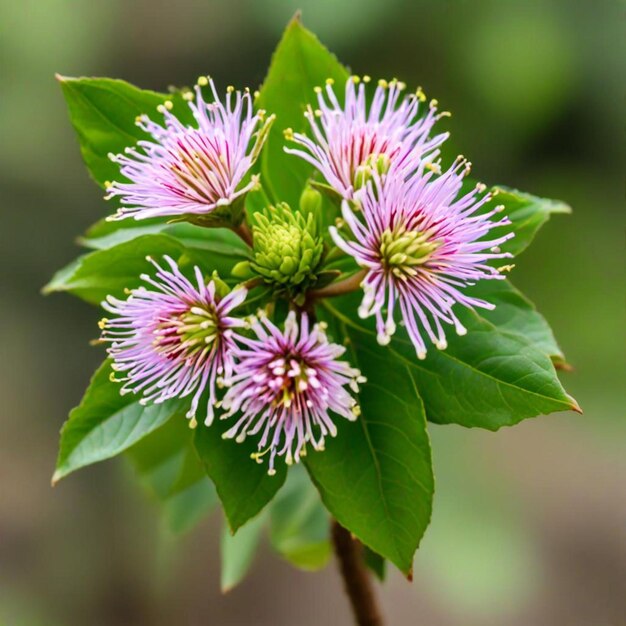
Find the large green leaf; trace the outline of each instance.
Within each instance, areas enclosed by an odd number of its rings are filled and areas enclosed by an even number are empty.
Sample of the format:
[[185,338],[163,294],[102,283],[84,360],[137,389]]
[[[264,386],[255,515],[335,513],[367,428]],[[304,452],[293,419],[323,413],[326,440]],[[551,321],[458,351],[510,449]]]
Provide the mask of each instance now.
[[517,255],[527,248],[541,226],[547,222],[552,214],[566,214],[571,212],[571,208],[566,204],[560,201],[539,197],[513,189],[498,185],[493,188],[499,191],[489,206],[496,204],[504,206],[503,215],[508,216],[512,223],[515,236],[501,246],[502,250]]
[[126,453],[134,466],[141,481],[147,489],[162,505],[165,520],[169,528],[174,532],[185,532],[191,528],[199,521],[217,504],[218,500],[214,487],[208,478],[193,446],[193,434],[187,419],[180,418],[171,420],[134,445]]
[[120,395],[120,385],[110,381],[111,369],[108,359],[95,373],[79,406],[72,410],[61,431],[60,448],[55,472],[52,479],[53,484],[70,473],[80,468],[112,457],[124,451],[168,421],[172,416],[183,414],[186,406],[185,400],[171,400],[158,405],[142,406],[133,394]]
[[478,283],[467,292],[473,296],[481,298],[495,305],[495,309],[488,311],[484,310],[480,312],[481,317],[493,324],[501,330],[520,335],[530,341],[536,349],[549,356],[557,367],[567,368],[567,363],[550,327],[545,319],[530,301],[508,281],[485,280]]
[[233,231],[223,228],[206,228],[185,222],[169,223],[160,219],[111,221],[104,219],[91,226],[86,234],[78,240],[81,245],[96,250],[108,249],[118,244],[126,242],[144,234],[163,234],[171,236],[187,247],[205,249],[223,255],[240,259],[247,258],[248,246]]
[[144,283],[140,277],[142,273],[154,274],[154,268],[146,257],[151,256],[158,262],[163,255],[168,255],[175,259],[197,264],[208,274],[215,270],[224,278],[228,278],[233,265],[243,258],[241,249],[216,240],[213,245],[211,237],[191,243],[199,247],[192,248],[184,246],[179,240],[170,235],[162,234],[145,234],[140,236],[82,256],[58,272],[44,289],[44,293],[61,292],[70,292],[91,303],[98,304],[109,294],[120,298],[126,289],[132,289]]
[[307,123],[303,115],[307,104],[314,103],[316,99],[314,87],[322,85],[329,77],[342,86],[348,77],[348,72],[338,61],[319,41],[316,36],[302,26],[297,16],[289,24],[273,56],[269,71],[256,102],[257,106],[275,114],[277,118],[271,130],[261,157],[261,168],[263,184],[271,193],[274,201],[286,201],[294,208],[298,206],[298,201],[306,181],[313,171],[312,167],[304,161],[283,151],[284,141],[283,130],[291,127],[295,132],[307,130]]
[[[498,326],[477,312],[460,308],[456,313],[468,331],[465,336],[457,336],[452,330],[448,334],[448,348],[440,351],[431,346],[425,360],[418,360],[413,346],[401,324],[387,349],[409,368],[425,404],[428,420],[438,423],[454,423],[469,427],[480,427],[492,430],[541,414],[572,409],[579,410],[578,405],[565,391],[559,381],[550,358],[532,343],[532,337],[526,337],[523,330],[525,322],[518,322],[520,329],[514,332]],[[365,335],[374,336],[373,320],[354,322],[349,318],[356,309],[360,295],[352,294],[331,302],[326,302],[326,307]],[[534,312],[531,308],[522,308],[515,314],[529,320],[529,329],[535,323]]]
[[321,501],[318,493],[306,472],[301,466],[297,465],[290,469],[285,486],[271,504],[270,511],[270,540],[273,548],[284,558],[297,567],[306,570],[316,570],[325,566],[330,558],[331,550],[329,535],[329,516]]
[[243,580],[250,568],[261,539],[261,536],[265,521],[265,515],[261,514],[244,525],[236,534],[232,534],[226,524],[223,526],[220,545],[221,561],[221,586],[222,592],[228,592]]
[[216,420],[209,428],[198,424],[194,440],[195,445],[207,473],[215,485],[219,497],[224,509],[231,530],[235,532],[250,519],[258,514],[272,499],[283,484],[286,477],[286,466],[283,462],[276,463],[276,474],[272,476],[268,475],[266,463],[258,464],[251,458],[251,454],[257,451],[255,437],[247,438],[242,444],[230,439],[223,439],[222,435],[230,426],[230,421]]
[[[67,103],[71,121],[78,135],[82,155],[88,169],[95,181],[103,188],[106,181],[111,181],[120,179],[119,166],[109,160],[108,153],[121,153],[126,147],[134,145],[137,141],[149,137],[135,124],[137,116],[146,114],[157,120],[159,115],[156,110],[157,106],[174,96],[139,89],[121,80],[102,78],[74,78],[57,76]],[[179,97],[173,97],[181,109],[185,106]]]
[[369,380],[362,386],[359,398],[362,414],[354,423],[338,419],[338,435],[327,441],[325,452],[312,452],[306,457],[306,465],[326,507],[336,519],[366,545],[395,564],[406,574],[411,573],[413,556],[430,520],[434,487],[430,447],[423,406],[411,367],[376,344],[375,337],[339,322],[334,332],[335,340],[347,339],[350,343],[349,358]]

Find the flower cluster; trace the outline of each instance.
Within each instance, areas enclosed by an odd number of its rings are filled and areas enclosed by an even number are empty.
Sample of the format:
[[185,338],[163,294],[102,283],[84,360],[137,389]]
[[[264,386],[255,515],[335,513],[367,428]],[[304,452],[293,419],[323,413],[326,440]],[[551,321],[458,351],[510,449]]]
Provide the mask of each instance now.
[[[252,233],[239,231],[251,246],[248,260],[234,266],[233,275],[251,280],[231,291],[216,277],[207,280],[196,266],[191,280],[171,258],[164,257],[165,267],[151,259],[156,275],[142,275],[146,285],[129,291],[126,300],[109,297],[102,306],[115,317],[101,320],[102,335],[123,393],[139,393],[144,404],[191,396],[188,415],[194,422],[201,402],[206,403],[205,424],[211,425],[216,407],[222,419],[234,420],[223,436],[240,441],[258,435],[256,461],[268,457],[269,472],[274,473],[277,454],[289,464],[301,460],[308,444],[322,451],[326,437],[337,434],[336,417],[354,421],[361,413],[355,396],[364,377],[344,359],[345,347],[329,341],[323,325],[311,319],[316,298],[342,293],[335,283],[326,292],[316,284],[330,255],[317,223],[322,204],[319,192],[306,188],[298,214],[282,203],[258,215]],[[350,255],[361,269],[346,282],[360,282],[364,294],[358,313],[362,318],[375,317],[378,342],[385,346],[396,331],[397,311],[420,360],[427,356],[428,343],[446,349],[445,325],[466,333],[454,306],[492,308],[492,304],[467,294],[466,288],[483,279],[502,279],[502,271],[490,263],[511,256],[499,248],[513,234],[492,231],[509,223],[499,208],[486,208],[492,197],[481,184],[462,191],[470,163],[460,157],[443,172],[438,151],[448,134],[431,135],[439,117],[435,100],[422,112],[423,92],[403,96],[403,83],[380,81],[369,105],[366,90],[368,77],[348,79],[342,105],[330,81],[317,91],[318,108],[306,110],[312,137],[287,131],[287,137],[301,147],[284,150],[310,162],[341,199],[342,219],[328,229],[335,253]],[[207,225],[240,226],[243,208],[233,218],[233,203],[256,185],[256,178],[246,179],[267,135],[272,118],[253,110],[252,97],[229,89],[223,105],[211,80],[202,78],[189,104],[197,126],[185,126],[171,111],[171,104],[162,105],[165,127],[142,116],[137,123],[153,138],[113,158],[128,181],[108,184],[109,196],[120,198],[122,207],[112,219],[172,216]],[[282,325],[263,312],[245,318],[243,308],[250,288],[262,281],[271,288],[274,298],[287,298],[291,308]],[[210,85],[214,101],[204,102],[201,86]]]

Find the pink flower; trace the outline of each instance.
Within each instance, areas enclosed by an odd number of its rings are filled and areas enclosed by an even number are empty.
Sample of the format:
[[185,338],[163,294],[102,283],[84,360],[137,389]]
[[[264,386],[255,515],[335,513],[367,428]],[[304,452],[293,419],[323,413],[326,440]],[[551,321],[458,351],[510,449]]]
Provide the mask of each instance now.
[[466,330],[453,311],[454,305],[492,309],[492,304],[465,294],[464,289],[482,279],[503,279],[501,272],[487,263],[493,259],[508,258],[510,254],[500,252],[498,246],[512,237],[513,233],[488,237],[493,229],[510,223],[508,218],[492,219],[503,207],[484,212],[479,210],[493,197],[489,193],[481,196],[485,186],[480,185],[458,198],[469,165],[460,157],[449,170],[438,176],[431,171],[425,172],[426,163],[420,163],[414,176],[407,181],[397,177],[375,178],[355,196],[360,211],[354,212],[347,201],[343,202],[343,216],[352,236],[349,240],[333,226],[330,230],[333,241],[367,271],[362,283],[364,296],[358,312],[363,319],[375,314],[379,344],[387,344],[396,330],[395,313],[397,306],[420,360],[425,358],[427,350],[424,334],[441,350],[447,346],[444,324],[454,325],[458,334],[465,334]]
[[341,105],[332,87],[332,81],[328,81],[325,90],[317,88],[319,108],[314,111],[310,106],[305,114],[310,124],[313,139],[299,133],[287,133],[287,137],[305,149],[284,148],[286,152],[302,157],[320,171],[329,185],[345,198],[352,198],[355,190],[360,188],[372,169],[383,175],[391,166],[404,175],[410,175],[416,157],[434,159],[438,153],[437,148],[448,137],[447,132],[430,138],[430,134],[437,119],[445,114],[436,115],[436,101],[432,101],[426,114],[421,118],[420,102],[425,99],[421,91],[406,97],[401,97],[405,85],[397,81],[379,81],[370,106],[366,103],[366,77],[361,81],[355,76],[347,80],[345,87],[345,105]]
[[283,332],[264,316],[251,322],[256,338],[237,337],[245,347],[236,351],[237,365],[222,404],[226,411],[223,419],[239,413],[238,421],[222,436],[242,442],[247,436],[260,435],[256,457],[260,463],[262,456],[269,452],[269,474],[275,473],[274,465],[275,455],[286,455],[286,464],[297,463],[306,452],[306,443],[310,442],[315,450],[323,450],[325,436],[335,436],[337,431],[333,414],[354,421],[359,414],[357,403],[346,387],[357,393],[357,383],[365,381],[357,369],[338,359],[345,351],[344,347],[328,342],[322,323],[311,326],[305,313],[298,324],[292,311],[286,319]]
[[[212,80],[201,78],[195,92],[197,102],[188,101],[197,125],[187,127],[171,111],[171,101],[159,107],[166,123],[163,127],[144,116],[138,117],[138,126],[152,136],[152,140],[143,140],[125,150],[125,154],[109,155],[112,161],[119,164],[121,173],[130,182],[115,182],[107,186],[108,198],[119,197],[122,207],[110,219],[115,220],[133,217],[137,220],[161,216],[205,215],[213,212],[219,207],[229,205],[256,185],[255,176],[245,185],[243,180],[258,156],[274,116],[264,121],[264,112],[260,111],[253,115],[250,92],[233,92],[232,86],[228,89],[224,105],[219,98]],[[204,101],[200,86],[209,83],[215,101],[209,103]]]
[[123,382],[121,394],[130,392],[141,395],[141,404],[160,403],[172,398],[181,398],[194,394],[186,417],[195,418],[200,398],[205,390],[209,393],[205,423],[210,424],[213,419],[217,377],[231,377],[234,365],[233,351],[235,347],[232,329],[244,325],[242,321],[227,315],[244,301],[247,293],[246,289],[238,288],[222,298],[217,297],[215,283],[211,281],[206,284],[199,268],[195,267],[195,282],[190,281],[182,274],[174,261],[164,256],[169,269],[164,269],[153,260],[149,259],[157,270],[155,278],[145,275],[141,276],[150,286],[131,290],[126,301],[109,296],[101,306],[117,317],[101,320],[102,340],[111,343],[108,352],[113,361],[112,368],[123,376],[115,382]]

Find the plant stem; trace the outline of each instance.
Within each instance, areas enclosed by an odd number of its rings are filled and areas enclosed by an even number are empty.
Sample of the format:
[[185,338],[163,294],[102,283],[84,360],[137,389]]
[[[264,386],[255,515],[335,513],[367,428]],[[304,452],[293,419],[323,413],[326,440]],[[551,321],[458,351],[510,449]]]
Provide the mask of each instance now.
[[382,626],[383,622],[375,597],[369,573],[366,569],[362,555],[362,546],[357,540],[353,539],[349,531],[342,527],[337,521],[333,519],[332,526],[332,538],[334,550],[339,562],[340,571],[344,581],[345,590],[350,600],[357,626]]
[[363,279],[367,273],[367,269],[362,269],[342,281],[332,283],[329,285],[320,289],[309,291],[309,298],[314,299],[337,296],[349,293],[358,289]]
[[253,237],[252,232],[249,227],[246,221],[244,220],[236,227],[231,228],[249,247],[253,247]]

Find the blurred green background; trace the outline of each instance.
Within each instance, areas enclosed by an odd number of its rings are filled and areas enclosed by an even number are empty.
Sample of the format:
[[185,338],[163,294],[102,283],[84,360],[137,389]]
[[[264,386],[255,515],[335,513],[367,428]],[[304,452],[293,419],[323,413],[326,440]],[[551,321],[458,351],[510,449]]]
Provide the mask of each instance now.
[[433,523],[416,558],[413,585],[394,573],[379,592],[389,624],[431,626],[585,626],[626,624],[626,476],[624,404],[623,223],[624,4],[605,0],[571,1],[263,0],[0,0],[0,156],[2,288],[0,311],[1,360],[0,469],[0,624],[8,626],[335,625],[351,623],[334,566],[314,575],[297,573],[264,550],[246,582],[224,597],[219,592],[218,525],[214,518],[180,540],[165,533],[155,506],[144,497],[124,462],[109,462],[86,470],[50,489],[59,428],[103,354],[87,344],[97,333],[98,311],[66,296],[42,298],[38,291],[55,270],[77,254],[72,239],[107,211],[99,190],[88,179],[54,74],[119,76],[146,88],[163,89],[172,83],[191,84],[199,74],[210,72],[220,84],[259,85],[283,26],[298,7],[306,24],[356,72],[402,79],[424,89],[454,113],[448,125],[479,178],[570,202],[574,215],[554,218],[518,262],[511,279],[544,311],[575,370],[562,378],[586,412],[538,418],[496,433],[440,426],[431,428],[438,482]]

